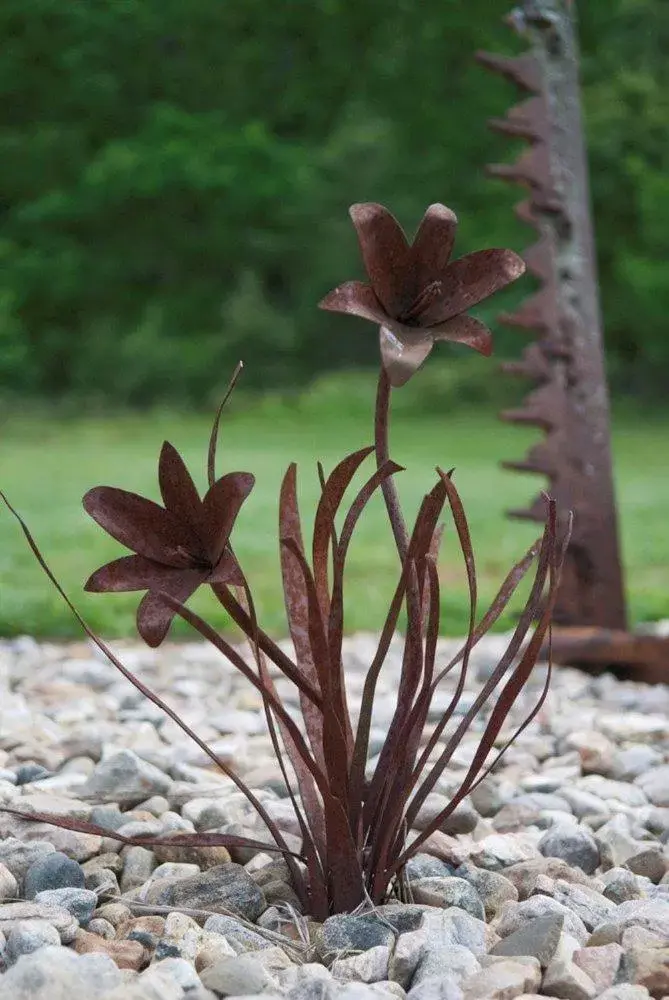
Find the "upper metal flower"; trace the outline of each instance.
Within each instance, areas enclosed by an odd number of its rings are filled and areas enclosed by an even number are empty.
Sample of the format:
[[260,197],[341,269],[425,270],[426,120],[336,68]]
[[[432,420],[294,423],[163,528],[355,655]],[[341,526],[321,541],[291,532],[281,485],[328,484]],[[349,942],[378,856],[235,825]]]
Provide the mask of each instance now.
[[229,536],[242,504],[256,481],[251,473],[232,472],[218,479],[201,499],[183,460],[173,446],[164,442],[159,463],[159,483],[164,507],[134,493],[111,487],[102,486],[91,489],[82,500],[87,513],[113,537],[136,554],[119,558],[98,569],[87,581],[84,589],[95,592],[148,590],[137,611],[137,630],[149,646],[158,646],[165,637],[175,613],[157,596],[161,590],[183,603],[204,583],[243,583],[241,570],[229,547]]
[[448,340],[463,343],[486,355],[492,351],[491,333],[483,323],[467,315],[466,311],[522,275],[525,269],[524,261],[511,250],[492,249],[475,252],[449,263],[457,226],[456,215],[444,205],[434,204],[427,209],[411,246],[399,224],[384,206],[373,203],[352,205],[350,214],[357,232],[369,284],[351,280],[335,288],[319,304],[324,310],[354,314],[379,323],[382,361],[393,386],[402,386],[424,361],[436,340]]

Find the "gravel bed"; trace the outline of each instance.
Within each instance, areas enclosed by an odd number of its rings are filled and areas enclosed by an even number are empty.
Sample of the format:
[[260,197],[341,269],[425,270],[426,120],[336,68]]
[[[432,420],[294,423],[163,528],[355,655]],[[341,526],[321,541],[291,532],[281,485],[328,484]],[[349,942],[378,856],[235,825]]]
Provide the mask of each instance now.
[[[641,1000],[669,995],[669,686],[649,687],[559,668],[542,711],[496,768],[429,841],[407,869],[410,902],[390,901],[382,907],[316,924],[302,915],[285,864],[275,856],[243,848],[139,847],[0,814],[0,1000],[214,1000],[221,997],[287,998],[291,1000],[533,1000]],[[0,642],[0,801],[5,805],[85,819],[127,836],[210,829],[268,839],[249,804],[231,781],[213,770],[204,754],[86,643],[55,645],[22,638]],[[240,773],[296,848],[298,827],[267,736],[260,698],[212,648],[199,644],[165,644],[157,651],[129,642],[113,644],[123,661],[172,705]],[[415,822],[422,829],[460,783],[480,737],[482,719],[461,745]],[[402,647],[399,638],[392,646],[378,692],[370,752],[378,754],[395,702]],[[344,649],[351,702],[355,706],[377,640],[370,634],[347,638]],[[503,649],[503,637],[491,637],[477,646],[462,700],[469,705]],[[542,690],[546,668],[538,666],[513,716],[519,722]],[[447,679],[435,700],[433,720],[449,702],[455,680]],[[298,708],[293,687],[280,678],[276,683],[290,707]],[[458,646],[451,640],[440,641],[440,662]]]

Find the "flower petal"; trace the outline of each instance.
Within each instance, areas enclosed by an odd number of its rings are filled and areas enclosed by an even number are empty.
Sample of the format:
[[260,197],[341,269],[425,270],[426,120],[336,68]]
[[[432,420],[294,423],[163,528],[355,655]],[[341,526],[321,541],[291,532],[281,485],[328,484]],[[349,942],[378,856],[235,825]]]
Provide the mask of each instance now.
[[443,292],[421,319],[425,326],[434,327],[468,310],[521,276],[525,270],[524,261],[511,250],[501,249],[489,249],[469,254],[449,264],[441,279]]
[[434,335],[434,340],[457,342],[468,346],[485,356],[490,356],[493,346],[491,333],[484,323],[463,313],[444,323],[430,329],[430,334]]
[[410,250],[405,234],[396,219],[384,206],[374,203],[364,203],[351,206],[350,215],[357,232],[364,264],[373,289],[382,306],[391,315],[397,316],[410,306],[414,296],[411,287],[407,288],[408,269]]
[[455,239],[458,221],[455,213],[444,205],[436,203],[429,206],[423,217],[411,248],[410,260],[414,273],[415,295],[419,294],[421,290],[435,281],[442,280],[450,259]]
[[433,343],[431,336],[416,338],[412,340],[401,339],[394,331],[385,326],[380,329],[380,343],[382,363],[387,373],[392,387],[399,387],[404,385],[425,360],[432,349]]
[[203,510],[206,521],[207,543],[207,552],[208,558],[213,566],[217,565],[223,554],[235,521],[242,504],[250,493],[255,482],[255,478],[251,473],[235,472],[224,475],[209,489],[203,500]]
[[244,582],[242,571],[237,560],[229,549],[226,549],[218,563],[210,575],[207,579],[207,583],[222,583],[243,586]]
[[162,446],[159,463],[159,482],[162,498],[166,509],[187,525],[191,525],[195,532],[201,525],[201,500],[192,478],[180,454],[169,442],[165,441]]
[[319,308],[328,311],[355,315],[372,321],[381,325],[389,321],[390,317],[386,313],[376,296],[371,286],[358,281],[351,281],[342,284],[326,295],[319,303]]
[[[140,603],[137,613],[137,626],[140,636],[150,647],[155,648],[164,640],[176,612],[164,603],[157,592],[148,592]],[[180,602],[185,603],[188,599],[205,580],[206,574],[199,570],[189,569],[173,574],[161,583],[160,590],[164,591]]]
[[101,567],[90,576],[83,588],[89,592],[127,592],[139,590],[162,589],[165,582],[172,574],[181,572],[181,570],[161,564],[137,555],[132,555],[119,558]]
[[167,565],[178,567],[188,565],[188,557],[178,550],[185,545],[184,533],[179,521],[173,514],[155,503],[134,493],[112,487],[102,486],[89,490],[83,498],[83,505],[88,514],[115,539],[128,548],[145,557]]

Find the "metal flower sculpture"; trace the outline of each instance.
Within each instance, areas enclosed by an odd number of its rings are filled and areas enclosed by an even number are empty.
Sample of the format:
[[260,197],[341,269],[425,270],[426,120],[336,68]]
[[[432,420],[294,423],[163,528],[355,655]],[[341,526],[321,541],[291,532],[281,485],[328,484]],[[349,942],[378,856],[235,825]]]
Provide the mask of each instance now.
[[457,226],[457,215],[444,205],[434,204],[427,209],[413,243],[409,244],[401,226],[390,212],[378,203],[353,204],[350,214],[357,232],[363,259],[370,284],[350,280],[335,288],[319,304],[322,309],[356,315],[379,323],[382,361],[391,384],[396,387],[404,384],[425,360],[438,339],[466,344],[482,354],[489,355],[492,349],[491,333],[482,322],[465,314],[468,310],[521,276],[526,268],[523,260],[511,250],[491,249],[475,252],[450,262]]
[[[147,590],[136,615],[140,634],[151,647],[162,642],[176,614],[221,653],[229,668],[238,671],[262,698],[269,734],[301,835],[299,844],[290,844],[270,812],[228,758],[218,754],[165,700],[136,676],[86,624],[50,569],[25,522],[0,492],[0,498],[17,518],[36,559],[93,643],[141,694],[162,710],[237,787],[269,831],[265,842],[222,831],[177,831],[129,836],[74,817],[19,810],[13,803],[0,808],[28,820],[116,839],[127,845],[186,847],[226,846],[281,853],[289,872],[297,908],[321,922],[331,915],[406,898],[405,867],[486,775],[544,705],[551,671],[533,706],[517,705],[547,638],[569,532],[559,539],[556,503],[547,498],[547,523],[542,536],[509,571],[490,607],[479,618],[476,564],[464,506],[451,474],[437,468],[437,479],[424,495],[412,524],[405,519],[394,479],[402,470],[389,455],[390,384],[401,385],[425,359],[435,339],[455,339],[489,353],[489,331],[463,312],[522,273],[522,262],[507,250],[489,250],[449,263],[456,218],[443,205],[429,208],[412,247],[386,209],[369,204],[352,209],[372,286],[350,283],[333,292],[322,305],[378,320],[382,327],[382,355],[373,425],[374,443],[343,457],[327,476],[319,463],[320,493],[306,547],[295,463],[287,467],[278,495],[280,571],[291,647],[287,650],[261,628],[251,587],[228,541],[235,520],[255,481],[252,475],[238,471],[216,479],[216,446],[220,414],[239,373],[238,367],[212,426],[207,463],[208,492],[201,499],[179,454],[166,442],[160,455],[159,482],[164,506],[120,489],[97,487],[84,496],[85,509],[107,532],[134,552],[100,568],[85,586],[94,591]],[[346,621],[347,558],[361,517],[380,489],[398,556],[393,591],[365,676],[357,711],[350,707],[343,646]],[[442,662],[438,641],[442,603],[438,556],[443,511],[450,513],[462,556],[469,597],[469,625],[462,646],[448,662]],[[526,604],[500,658],[473,701],[462,701],[472,651],[498,619],[534,563],[535,575]],[[407,624],[396,702],[381,749],[370,750],[377,685],[402,617]],[[246,653],[184,603],[203,582],[249,642]],[[473,737],[474,753],[466,770],[458,769],[452,794],[425,819],[423,809],[449,768],[455,750],[465,737]],[[354,481],[368,458],[373,464],[366,479],[353,490]]]
[[142,638],[152,647],[158,646],[166,636],[175,613],[159,596],[161,591],[183,603],[203,584],[243,583],[240,569],[229,547],[229,536],[242,504],[254,485],[254,475],[241,472],[230,473],[218,479],[201,499],[181,456],[171,444],[164,442],[159,461],[159,483],[164,507],[134,493],[112,487],[102,486],[91,489],[82,500],[87,513],[113,537],[135,553],[112,561],[94,572],[85,585],[86,590],[96,592],[148,590],[137,611],[137,627]]

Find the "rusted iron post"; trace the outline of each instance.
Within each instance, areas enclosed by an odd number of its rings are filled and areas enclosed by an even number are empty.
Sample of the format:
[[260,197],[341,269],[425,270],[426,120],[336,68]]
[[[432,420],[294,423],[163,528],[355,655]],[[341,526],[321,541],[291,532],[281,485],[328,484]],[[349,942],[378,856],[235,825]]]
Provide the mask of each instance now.
[[[528,140],[530,147],[515,164],[490,166],[489,174],[525,185],[529,197],[517,207],[519,217],[536,229],[540,238],[524,255],[529,271],[540,281],[540,288],[514,313],[501,317],[505,323],[532,331],[537,338],[526,348],[520,361],[504,367],[534,380],[536,385],[521,408],[501,414],[504,420],[540,426],[546,435],[521,462],[504,463],[508,468],[545,474],[562,512],[574,511],[574,529],[555,617],[559,624],[625,630],[626,614],[611,461],[609,404],[605,372],[586,154],[579,93],[578,56],[573,7],[569,0],[526,0],[507,18],[510,25],[530,43],[530,52],[514,59],[480,52],[477,58],[486,66],[514,82],[527,98],[490,125],[498,131]],[[545,504],[539,497],[529,509],[509,512],[511,516],[542,520]]]

